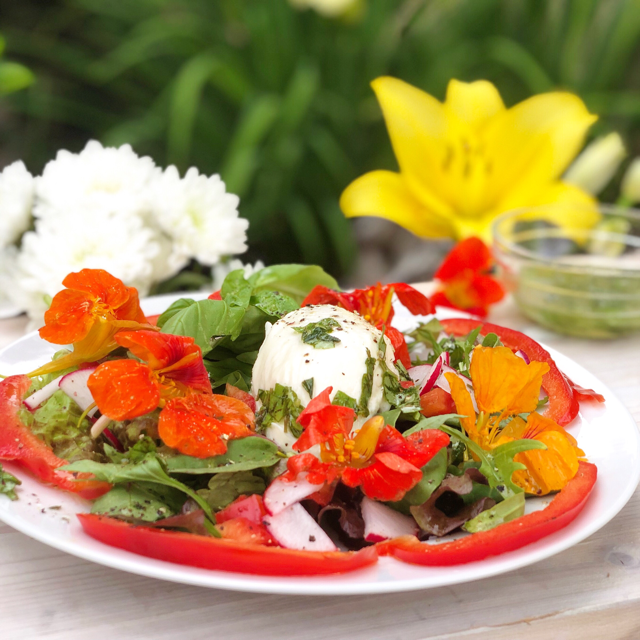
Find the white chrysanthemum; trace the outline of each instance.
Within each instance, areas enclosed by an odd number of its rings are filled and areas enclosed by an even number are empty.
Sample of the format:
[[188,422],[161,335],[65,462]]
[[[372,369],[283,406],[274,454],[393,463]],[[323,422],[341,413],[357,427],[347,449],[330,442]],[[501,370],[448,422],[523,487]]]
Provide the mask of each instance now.
[[0,174],[0,249],[15,243],[29,227],[31,222],[31,211],[33,202],[34,184],[34,178],[28,171],[23,162],[19,161],[5,167]]
[[47,308],[46,296],[53,297],[62,287],[62,281],[66,275],[84,268],[97,268],[104,269],[130,286],[137,287],[141,295],[145,295],[153,281],[153,264],[164,248],[158,236],[150,228],[145,227],[140,217],[114,214],[94,217],[84,223],[73,215],[59,216],[52,220],[36,220],[36,230],[24,235],[20,253],[12,267],[10,275],[13,286],[8,291],[9,296],[16,305],[27,312],[34,321],[40,320]]
[[225,184],[217,174],[209,177],[200,174],[196,168],[189,169],[182,180],[176,166],[170,166],[154,179],[151,189],[153,210],[161,227],[172,239],[176,245],[177,251],[194,258],[204,265],[215,265],[222,256],[236,254],[246,251],[246,231],[248,227],[248,221],[238,216],[239,197],[226,192]]
[[157,170],[151,158],[137,156],[129,144],[118,147],[104,147],[97,141],[91,139],[80,153],[75,154],[65,150],[58,151],[57,157],[45,166],[42,176],[36,179],[36,201],[33,215],[46,220],[64,214],[76,213],[86,219],[94,220],[96,216],[113,214],[144,215],[148,214],[148,184]]

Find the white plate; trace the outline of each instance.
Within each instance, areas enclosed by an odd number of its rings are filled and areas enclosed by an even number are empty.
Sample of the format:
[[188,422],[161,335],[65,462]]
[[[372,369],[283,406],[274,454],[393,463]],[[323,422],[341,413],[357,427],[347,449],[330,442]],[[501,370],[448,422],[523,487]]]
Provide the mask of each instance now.
[[[478,562],[452,567],[418,567],[383,557],[372,567],[345,575],[307,578],[273,578],[198,569],[151,559],[104,545],[84,534],[73,514],[89,511],[90,504],[76,496],[42,485],[13,464],[4,464],[5,468],[22,479],[23,483],[18,489],[20,500],[13,502],[0,497],[0,520],[31,537],[53,547],[94,562],[136,574],[182,583],[242,591],[300,595],[327,595],[381,593],[422,589],[471,581],[514,570],[552,556],[580,542],[609,522],[629,500],[640,479],[640,438],[633,418],[611,391],[591,374],[568,358],[549,348],[559,367],[579,385],[592,388],[606,397],[605,407],[587,407],[569,428],[590,460],[597,465],[599,474],[596,486],[585,508],[574,522],[556,534],[516,551]],[[36,333],[31,333],[0,352],[0,371],[5,375],[27,372],[48,359],[55,350],[53,346],[40,340]],[[146,314],[160,313],[177,296],[163,296],[143,301]],[[405,329],[416,320],[399,308],[396,325]],[[550,501],[546,499],[527,500],[529,510],[542,507]]]

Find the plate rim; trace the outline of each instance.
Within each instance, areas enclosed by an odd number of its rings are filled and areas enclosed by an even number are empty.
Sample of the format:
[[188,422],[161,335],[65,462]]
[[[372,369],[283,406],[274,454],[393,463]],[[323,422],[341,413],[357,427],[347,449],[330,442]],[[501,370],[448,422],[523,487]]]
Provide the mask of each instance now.
[[[74,535],[62,538],[28,522],[22,517],[0,508],[0,521],[43,544],[90,562],[129,573],[181,584],[234,591],[286,595],[319,596],[360,595],[407,592],[471,582],[511,572],[547,559],[580,543],[613,520],[632,497],[640,481],[640,432],[634,418],[616,393],[580,364],[553,348],[540,343],[561,366],[563,361],[594,380],[596,384],[614,403],[616,410],[623,413],[634,427],[635,457],[639,462],[630,472],[625,487],[608,506],[605,518],[583,523],[584,511],[566,528],[543,539],[547,544],[539,546],[537,542],[515,551],[488,559],[496,562],[487,566],[485,560],[458,566],[477,570],[470,576],[461,571],[457,573],[383,581],[373,579],[366,582],[352,582],[348,579],[374,569],[406,564],[392,558],[379,558],[377,565],[353,572],[323,576],[299,577],[274,577],[199,569],[155,559],[105,545],[84,534],[76,520],[73,524],[75,530],[100,548],[96,549],[74,545]],[[141,301],[143,308],[185,297],[202,298],[207,294],[195,292],[148,297]],[[32,331],[0,350],[0,357],[23,342],[38,339],[37,331]],[[577,527],[567,538],[554,541],[560,535]],[[16,465],[9,463],[2,463],[9,470]],[[420,571],[418,565],[407,565]]]

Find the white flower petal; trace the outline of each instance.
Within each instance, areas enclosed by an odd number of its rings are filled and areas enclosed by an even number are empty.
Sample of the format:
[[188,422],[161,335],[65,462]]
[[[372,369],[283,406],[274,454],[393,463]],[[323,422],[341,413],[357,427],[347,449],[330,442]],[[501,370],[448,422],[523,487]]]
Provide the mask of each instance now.
[[640,157],[636,157],[630,164],[624,176],[621,189],[622,197],[630,203],[633,204],[640,202]]
[[237,254],[246,251],[246,231],[248,227],[248,221],[238,216],[239,197],[226,192],[225,185],[218,174],[208,177],[199,174],[198,169],[190,168],[182,180],[175,166],[170,166],[160,175],[155,178],[151,187],[152,207],[159,225],[174,241],[179,252],[194,258],[204,265],[215,265],[223,256]]
[[14,244],[29,227],[31,222],[31,213],[34,189],[34,178],[28,171],[23,162],[18,161],[6,167],[0,174],[0,249]]
[[240,269],[244,269],[244,277],[249,278],[252,274],[265,268],[263,261],[258,261],[254,264],[249,263],[245,264],[240,259],[233,259],[226,262],[223,262],[213,267],[212,272],[213,284],[212,282],[213,291],[217,291],[221,289],[223,282],[227,275],[233,271]]

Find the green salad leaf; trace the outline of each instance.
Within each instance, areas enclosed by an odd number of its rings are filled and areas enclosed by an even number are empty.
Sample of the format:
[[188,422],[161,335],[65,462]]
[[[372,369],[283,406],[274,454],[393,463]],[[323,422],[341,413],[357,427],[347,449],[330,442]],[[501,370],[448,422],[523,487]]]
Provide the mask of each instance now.
[[313,288],[319,284],[335,290],[339,290],[336,280],[325,272],[321,267],[314,265],[282,264],[264,268],[252,274],[248,279],[256,292],[263,290],[277,291],[291,297],[296,303],[300,304]]
[[250,471],[238,471],[233,473],[226,473],[214,475],[209,481],[207,489],[202,489],[198,491],[198,495],[207,502],[212,509],[217,511],[224,508],[230,504],[236,499],[242,495],[263,494],[266,488],[266,484],[264,479],[255,475]]
[[132,519],[150,522],[166,518],[179,513],[185,498],[179,490],[154,483],[138,482],[117,485],[93,503],[91,513],[127,519]]
[[87,460],[79,461],[60,468],[64,470],[77,473],[89,473],[95,476],[98,480],[102,480],[111,484],[115,484],[147,482],[174,488],[182,492],[191,498],[202,508],[209,519],[215,524],[215,518],[207,502],[200,497],[196,492],[183,483],[169,476],[165,470],[158,456],[150,453],[146,455],[142,461],[135,463],[120,464],[112,463],[99,463]]
[[422,417],[414,426],[403,432],[404,437],[407,437],[415,433],[428,429],[437,429],[439,428],[448,421],[452,421],[464,417],[459,414],[444,414],[428,417]]
[[477,457],[480,461],[479,471],[487,478],[490,487],[497,490],[504,499],[524,491],[512,482],[512,475],[514,471],[526,468],[522,464],[514,461],[512,457],[521,452],[534,449],[547,449],[546,445],[540,441],[527,439],[516,440],[504,444],[497,447],[490,452],[484,450],[476,443],[456,429],[442,425],[439,429],[446,433],[453,439],[461,440]]
[[0,494],[4,494],[10,499],[14,501],[19,498],[15,492],[15,487],[21,485],[21,481],[17,478],[4,470],[0,463]]
[[524,515],[525,509],[525,494],[523,492],[512,495],[462,525],[463,529],[471,533],[483,531],[487,531],[501,524],[515,519]]
[[252,436],[229,441],[226,454],[209,458],[196,458],[184,455],[178,455],[164,458],[168,472],[172,474],[207,474],[230,473],[242,471],[246,471],[273,466],[281,459],[276,444],[265,438]]
[[31,432],[46,443],[58,457],[68,461],[85,460],[101,460],[104,458],[97,449],[95,440],[91,438],[90,431],[91,425],[89,420],[85,418],[79,423],[83,412],[74,400],[60,390],[56,392],[33,413],[22,407],[18,413],[20,419],[29,428]]

